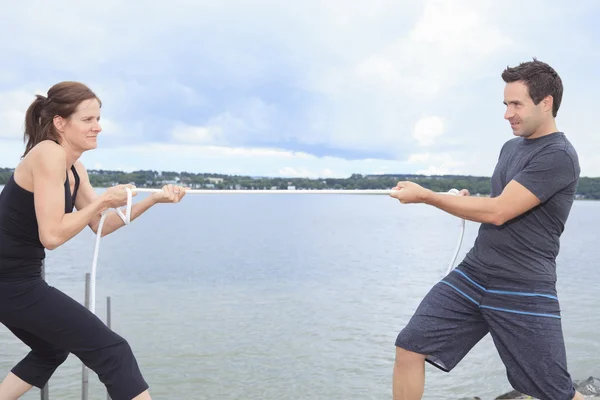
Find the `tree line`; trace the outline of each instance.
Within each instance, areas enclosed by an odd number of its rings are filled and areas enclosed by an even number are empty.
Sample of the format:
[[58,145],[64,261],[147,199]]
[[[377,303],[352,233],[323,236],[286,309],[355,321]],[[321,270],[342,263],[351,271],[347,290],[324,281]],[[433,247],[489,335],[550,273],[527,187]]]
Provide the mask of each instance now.
[[[260,177],[206,173],[198,173],[144,170],[129,172],[105,170],[87,170],[93,187],[107,187],[117,184],[132,183],[139,187],[159,188],[168,183],[176,183],[198,189],[205,188],[225,190],[234,189],[252,190],[259,189],[343,189],[347,190],[358,189],[391,189],[399,180],[410,180],[434,191],[447,191],[453,188],[461,189],[466,188],[474,195],[478,194],[484,196],[490,194],[490,177],[480,176],[446,175],[429,176],[410,174],[397,174],[373,175],[353,174],[347,178],[322,178],[318,179],[300,178]],[[600,199],[600,178],[581,177],[579,183],[577,193],[578,198],[587,199]],[[8,168],[0,168],[0,185],[6,184],[13,170]]]

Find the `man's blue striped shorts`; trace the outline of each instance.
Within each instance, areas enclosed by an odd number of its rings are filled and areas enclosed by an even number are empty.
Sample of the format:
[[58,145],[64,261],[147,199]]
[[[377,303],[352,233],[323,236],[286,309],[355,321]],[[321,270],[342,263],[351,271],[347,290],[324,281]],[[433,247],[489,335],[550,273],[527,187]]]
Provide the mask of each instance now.
[[570,400],[576,395],[572,379],[567,370],[566,354],[562,331],[560,309],[555,283],[512,280],[479,273],[461,264],[432,288],[422,301],[406,327],[400,332],[396,340],[396,346],[417,353],[427,355],[426,361],[444,371],[450,372],[484,336],[489,332],[506,369],[508,379],[515,390],[539,399]]

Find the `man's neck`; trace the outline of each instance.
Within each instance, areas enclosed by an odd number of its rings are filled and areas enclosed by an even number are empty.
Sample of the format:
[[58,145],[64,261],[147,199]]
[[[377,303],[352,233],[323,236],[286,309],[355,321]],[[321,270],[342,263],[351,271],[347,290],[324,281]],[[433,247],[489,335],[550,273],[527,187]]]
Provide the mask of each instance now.
[[553,119],[552,119],[545,124],[539,127],[533,134],[526,138],[529,139],[536,139],[553,133],[558,132],[558,131],[555,120]]

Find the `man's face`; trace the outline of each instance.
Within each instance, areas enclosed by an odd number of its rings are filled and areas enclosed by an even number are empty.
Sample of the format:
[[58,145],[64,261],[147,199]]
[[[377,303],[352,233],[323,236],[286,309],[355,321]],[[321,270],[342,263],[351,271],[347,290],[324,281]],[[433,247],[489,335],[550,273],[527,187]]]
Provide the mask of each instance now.
[[519,81],[507,83],[504,90],[504,103],[507,107],[504,117],[509,121],[514,135],[527,138],[536,133],[543,121],[543,113],[542,109],[544,101],[542,101],[537,105],[534,104],[529,94],[528,87],[522,82]]

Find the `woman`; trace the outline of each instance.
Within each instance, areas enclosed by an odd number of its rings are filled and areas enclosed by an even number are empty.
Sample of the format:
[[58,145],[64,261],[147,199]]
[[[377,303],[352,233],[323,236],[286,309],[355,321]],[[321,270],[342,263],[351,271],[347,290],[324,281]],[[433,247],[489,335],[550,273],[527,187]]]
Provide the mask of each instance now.
[[[28,109],[25,118],[25,138],[27,142],[24,156],[0,195],[0,321],[32,350],[16,365],[0,385],[0,400],[17,399],[34,386],[42,388],[60,364],[72,353],[97,374],[113,400],[150,400],[148,388],[127,341],[108,328],[102,321],[79,303],[46,283],[41,277],[41,268],[46,249],[53,250],[68,241],[88,226],[96,233],[102,211],[125,205],[127,201],[126,185],[111,186],[99,197],[90,184],[86,170],[79,160],[82,153],[97,147],[97,135],[102,131],[99,124],[101,101],[89,88],[79,82],[61,82],[52,87],[46,97],[38,95]],[[132,221],[156,203],[178,203],[186,192],[181,186],[166,185],[161,192],[154,193],[132,207]],[[106,219],[101,234],[106,235],[123,226],[121,218],[113,211]]]

